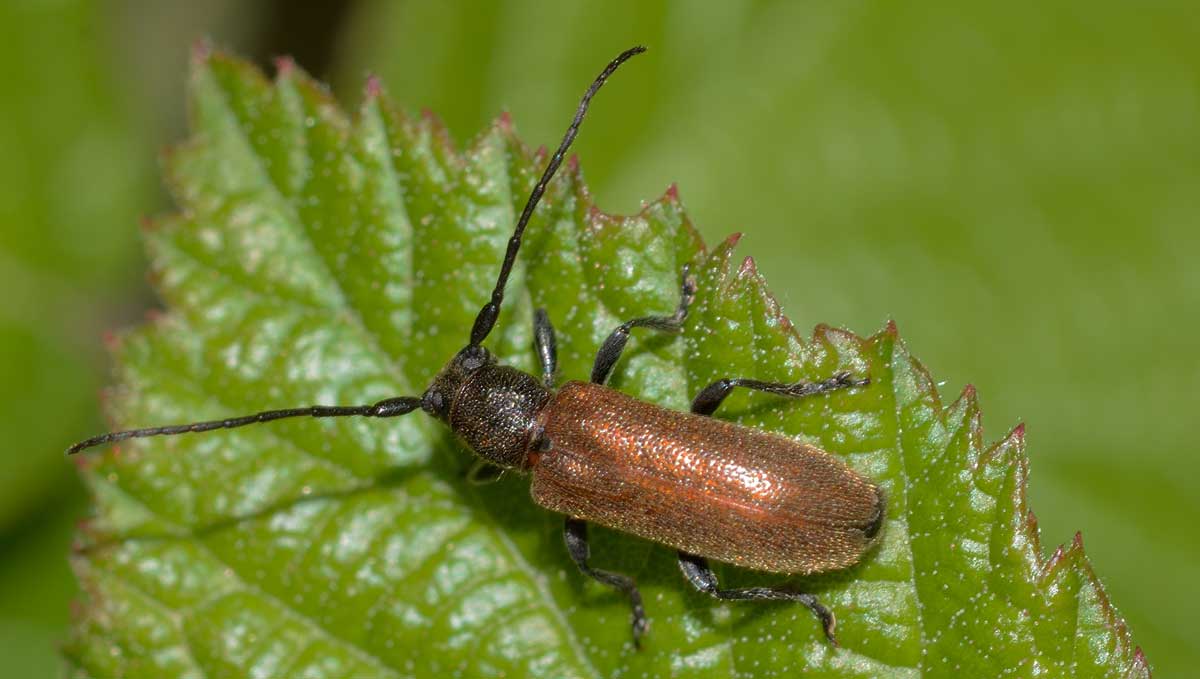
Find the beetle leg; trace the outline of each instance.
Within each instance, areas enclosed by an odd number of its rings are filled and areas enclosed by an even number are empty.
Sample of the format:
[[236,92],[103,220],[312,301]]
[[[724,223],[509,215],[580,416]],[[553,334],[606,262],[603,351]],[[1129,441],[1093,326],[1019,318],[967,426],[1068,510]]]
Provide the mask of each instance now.
[[632,627],[634,646],[640,648],[640,639],[648,627],[648,621],[645,614],[640,593],[631,577],[620,574],[593,568],[588,564],[590,553],[587,532],[587,523],[580,519],[568,517],[565,521],[564,536],[568,551],[572,559],[584,574],[604,584],[614,588],[628,595],[632,609]]
[[618,326],[607,338],[596,355],[591,376],[591,382],[599,384],[605,383],[628,341],[630,330],[635,327],[650,328],[661,332],[676,333],[681,331],[690,305],[694,298],[696,287],[695,278],[689,274],[689,265],[683,268],[679,303],[674,313],[670,316],[650,316],[633,319]]
[[721,600],[786,600],[799,602],[808,607],[820,620],[825,635],[833,646],[838,646],[835,636],[836,619],[832,611],[820,603],[815,595],[782,588],[772,588],[760,587],[723,590],[719,588],[717,577],[712,571],[706,559],[680,550],[678,554],[679,565],[686,578],[699,590]]
[[853,378],[851,373],[843,371],[824,381],[808,383],[804,382],[788,383],[765,382],[751,379],[737,378],[727,378],[713,382],[699,392],[692,402],[691,411],[696,414],[711,415],[735,387],[742,387],[788,397],[798,398],[833,391],[844,388],[866,386],[870,383],[870,378]]
[[542,370],[543,383],[549,390],[554,388],[554,378],[557,368],[557,355],[555,331],[546,311],[544,308],[537,308],[534,314],[534,345]]

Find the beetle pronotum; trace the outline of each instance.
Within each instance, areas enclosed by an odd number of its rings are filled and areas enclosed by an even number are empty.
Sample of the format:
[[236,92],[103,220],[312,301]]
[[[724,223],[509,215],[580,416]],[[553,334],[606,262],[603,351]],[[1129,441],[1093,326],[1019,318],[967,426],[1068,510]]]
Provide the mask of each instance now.
[[866,385],[869,380],[841,372],[820,383],[778,383],[736,378],[718,380],[697,393],[687,414],[645,403],[604,386],[634,327],[678,334],[695,292],[695,279],[683,269],[680,303],[672,315],[634,318],[613,330],[596,354],[590,382],[570,381],[555,390],[556,350],[554,330],[544,309],[534,313],[534,338],[542,379],[499,363],[482,344],[495,325],[526,224],[575,137],[593,96],[621,63],[645,50],[639,46],[623,52],[605,67],[585,93],[563,139],[528,198],[508,244],[494,290],[474,321],[468,344],[449,361],[422,395],[389,398],[370,405],[306,407],[267,411],[243,417],[106,433],[72,445],[67,454],[131,438],[209,431],[293,417],[395,417],[420,409],[446,423],[480,458],[476,469],[515,470],[532,475],[531,493],[536,504],[566,515],[564,534],[569,555],[583,573],[625,594],[630,600],[635,645],[648,627],[641,597],[632,577],[591,567],[586,524],[592,522],[676,548],[681,571],[697,589],[723,600],[792,600],[804,604],[817,615],[830,642],[835,643],[835,616],[812,595],[783,587],[722,589],[708,563],[709,558],[769,573],[808,574],[845,568],[857,562],[876,540],[886,512],[881,488],[826,452],[792,439],[709,418],[735,386],[795,398]]

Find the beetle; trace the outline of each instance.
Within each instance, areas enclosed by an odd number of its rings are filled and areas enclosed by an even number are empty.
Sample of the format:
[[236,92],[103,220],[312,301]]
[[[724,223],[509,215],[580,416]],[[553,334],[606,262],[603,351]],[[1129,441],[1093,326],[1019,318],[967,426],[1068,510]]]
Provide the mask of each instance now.
[[623,395],[605,385],[634,328],[679,334],[696,290],[696,282],[685,266],[675,313],[634,318],[614,328],[597,352],[589,382],[570,381],[555,389],[556,344],[553,326],[543,308],[534,313],[534,342],[542,379],[499,362],[483,345],[497,320],[526,225],[579,130],[592,98],[622,63],[645,50],[639,45],[620,54],[605,67],[586,91],[564,137],[527,200],[506,249],[495,287],[475,319],[467,345],[455,354],[421,395],[389,398],[369,405],[294,407],[227,419],[105,433],[70,446],[68,454],[125,439],[225,429],[293,417],[397,417],[420,409],[445,423],[479,458],[470,476],[477,481],[511,470],[531,475],[531,496],[538,505],[566,515],[563,531],[568,553],[581,572],[629,597],[635,647],[649,626],[639,591],[632,577],[592,567],[587,524],[595,523],[675,548],[683,575],[699,590],[721,600],[792,600],[814,611],[828,640],[835,645],[836,616],[812,594],[783,587],[722,588],[707,561],[712,559],[760,571],[789,575],[822,573],[856,564],[878,540],[885,516],[885,497],[880,487],[825,451],[789,438],[710,417],[732,390],[740,387],[795,399],[870,384],[843,371],[821,382],[778,383],[733,377],[715,381],[696,394],[689,413],[673,411]]

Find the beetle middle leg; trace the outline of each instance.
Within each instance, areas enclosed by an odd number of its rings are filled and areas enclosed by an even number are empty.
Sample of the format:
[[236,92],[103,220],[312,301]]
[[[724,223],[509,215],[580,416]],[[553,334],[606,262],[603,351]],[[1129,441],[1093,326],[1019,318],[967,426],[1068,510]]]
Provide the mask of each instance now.
[[634,645],[640,648],[640,639],[648,627],[648,621],[646,617],[640,593],[631,577],[613,572],[592,568],[588,563],[590,555],[587,532],[587,523],[580,519],[567,517],[564,526],[564,536],[569,554],[582,573],[604,584],[623,592],[629,597],[632,610],[632,628]]
[[590,381],[597,384],[604,384],[626,345],[632,328],[641,327],[653,329],[661,332],[676,333],[681,331],[696,290],[696,281],[689,273],[690,267],[686,265],[683,269],[679,303],[674,313],[670,316],[651,316],[636,318],[621,324],[608,336],[596,355]]
[[788,383],[766,382],[752,379],[738,378],[727,378],[713,382],[700,391],[692,402],[691,411],[696,414],[711,415],[735,387],[742,387],[788,397],[797,398],[853,387],[866,386],[870,383],[870,378],[855,378],[848,372],[842,371],[821,382],[804,382]]
[[698,590],[721,600],[786,600],[799,602],[808,607],[820,620],[825,636],[834,646],[838,645],[835,637],[836,619],[832,611],[819,602],[815,595],[782,588],[759,587],[734,589],[720,589],[717,578],[705,558],[682,551],[678,551],[678,563],[684,575]]

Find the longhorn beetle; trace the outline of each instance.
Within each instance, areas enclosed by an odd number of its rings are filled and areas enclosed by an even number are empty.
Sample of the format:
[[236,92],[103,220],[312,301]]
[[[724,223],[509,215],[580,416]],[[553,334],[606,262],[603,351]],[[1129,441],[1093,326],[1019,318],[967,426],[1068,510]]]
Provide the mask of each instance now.
[[584,574],[625,594],[631,603],[634,646],[649,627],[640,593],[631,577],[591,566],[587,529],[589,521],[678,549],[678,563],[684,575],[698,590],[722,600],[790,600],[802,603],[816,614],[829,641],[835,645],[835,615],[811,594],[782,587],[722,589],[708,563],[708,558],[756,570],[782,574],[810,574],[845,568],[859,561],[876,540],[886,512],[882,489],[827,452],[785,437],[710,418],[732,389],[740,387],[795,399],[870,383],[843,371],[819,383],[779,383],[732,377],[713,382],[696,395],[687,414],[640,401],[604,386],[634,327],[679,334],[695,292],[695,280],[684,267],[679,304],[672,315],[639,317],[618,325],[599,348],[589,382],[571,381],[555,390],[556,346],[554,330],[543,308],[534,314],[534,344],[542,372],[541,379],[499,362],[482,344],[496,323],[526,224],[575,137],[593,96],[622,63],[646,49],[638,45],[620,54],[605,67],[585,93],[563,139],[529,197],[508,243],[494,290],[474,321],[468,344],[451,359],[421,396],[393,397],[368,405],[291,408],[220,420],[106,433],[72,445],[67,454],[124,439],[224,429],[294,417],[396,417],[421,409],[447,424],[480,457],[472,473],[514,470],[532,475],[531,494],[537,505],[566,515],[564,537],[570,557]]

